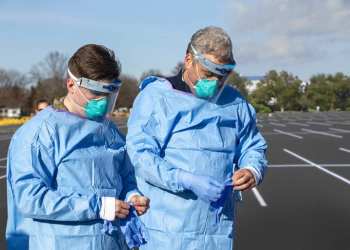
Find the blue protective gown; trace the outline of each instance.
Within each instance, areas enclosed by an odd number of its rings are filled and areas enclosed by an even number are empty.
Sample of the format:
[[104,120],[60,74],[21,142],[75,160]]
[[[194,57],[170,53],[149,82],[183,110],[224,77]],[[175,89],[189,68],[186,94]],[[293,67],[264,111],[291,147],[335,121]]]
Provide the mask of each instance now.
[[247,103],[233,87],[226,86],[216,103],[197,98],[191,94],[174,90],[167,80],[159,78],[145,79],[141,86],[142,90],[136,99],[128,123],[127,146],[129,156],[135,169],[138,186],[145,196],[149,197],[151,201],[150,210],[141,218],[149,231],[150,236],[149,243],[139,249],[154,250],[158,249],[177,250],[211,250],[215,249],[226,250],[232,250],[234,231],[234,202],[236,195],[231,193],[226,200],[218,222],[216,211],[210,204],[201,200],[191,191],[183,190],[177,179],[178,168],[180,168],[195,174],[211,176],[223,184],[227,174],[238,168],[249,166],[254,168],[260,176],[258,180],[260,182],[267,166],[267,162],[265,157],[266,143],[256,127],[255,112],[251,105]]
[[6,235],[9,250],[65,250],[69,249],[100,250],[111,250],[128,249],[123,236],[118,228],[110,235],[103,233],[103,222],[99,217],[99,209],[102,195],[122,199],[132,192],[136,192],[136,185],[133,169],[129,163],[125,148],[125,141],[112,121],[106,120],[99,122],[82,118],[65,111],[60,111],[48,107],[17,130],[11,141],[8,154],[7,178],[8,204],[8,217]]

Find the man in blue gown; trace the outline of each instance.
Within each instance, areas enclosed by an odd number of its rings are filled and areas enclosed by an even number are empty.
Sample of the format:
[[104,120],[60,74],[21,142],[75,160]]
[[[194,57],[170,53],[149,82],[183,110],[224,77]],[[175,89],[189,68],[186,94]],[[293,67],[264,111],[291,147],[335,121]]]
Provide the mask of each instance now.
[[265,153],[267,145],[256,126],[256,116],[253,107],[232,87],[224,83],[235,65],[230,37],[219,27],[207,27],[196,32],[192,37],[186,52],[183,69],[177,76],[167,78],[147,77],[140,85],[141,92],[136,98],[128,124],[127,145],[128,153],[135,168],[138,186],[143,193],[152,200],[151,210],[142,219],[149,231],[150,236],[149,243],[140,249],[194,250],[215,249],[232,250],[234,231],[234,201],[239,198],[241,191],[250,189],[262,181],[267,164]]
[[69,249],[100,250],[114,250],[129,249],[125,241],[129,242],[133,235],[126,235],[126,241],[117,220],[129,217],[130,201],[139,214],[143,214],[147,210],[149,200],[138,193],[133,168],[128,160],[124,138],[112,121],[105,117],[113,110],[121,83],[118,79],[120,74],[120,66],[112,51],[100,45],[89,44],[82,47],[70,58],[68,65],[67,96],[53,106],[47,107],[16,131],[11,141],[8,154],[7,179],[8,203],[8,217],[6,235],[8,250],[65,250]]

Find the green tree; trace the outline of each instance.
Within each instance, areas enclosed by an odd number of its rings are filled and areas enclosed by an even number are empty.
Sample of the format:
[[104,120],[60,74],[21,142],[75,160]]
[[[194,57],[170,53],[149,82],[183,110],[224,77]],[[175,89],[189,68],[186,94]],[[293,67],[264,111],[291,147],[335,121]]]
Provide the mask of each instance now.
[[332,77],[334,81],[334,92],[336,101],[335,102],[335,108],[344,111],[349,107],[350,109],[350,77],[346,76],[342,73],[338,73],[333,77]]
[[248,92],[246,87],[249,82],[246,78],[242,77],[236,72],[232,72],[229,76],[227,80],[226,81],[227,83],[237,89],[241,94],[243,96],[247,98],[248,96]]
[[342,73],[336,73],[335,75],[331,75],[319,74],[312,77],[310,81],[310,84],[307,89],[306,94],[311,106],[314,110],[318,105],[321,110],[337,110],[335,109],[345,110],[349,107],[350,91],[350,78]]
[[274,70],[267,72],[264,78],[257,86],[256,90],[251,94],[250,99],[254,106],[259,106],[261,110],[262,108],[267,111],[266,107],[273,111],[282,110],[302,110],[302,89],[301,87],[302,81],[295,76],[285,71],[278,72]]

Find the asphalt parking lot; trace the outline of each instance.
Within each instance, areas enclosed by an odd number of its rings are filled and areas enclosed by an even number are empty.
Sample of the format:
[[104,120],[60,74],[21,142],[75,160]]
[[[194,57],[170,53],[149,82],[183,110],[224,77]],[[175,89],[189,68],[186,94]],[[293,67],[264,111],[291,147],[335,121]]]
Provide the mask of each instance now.
[[[310,113],[286,112],[258,116],[258,126],[269,144],[268,156],[269,162],[269,168],[263,184],[251,191],[245,193],[243,202],[239,204],[237,210],[235,249],[242,250],[249,250],[257,248],[264,250],[346,250],[350,249],[350,121],[350,112],[328,112]],[[6,223],[6,157],[9,141],[16,127],[1,127],[0,133],[0,249],[5,249],[4,235]],[[124,132],[126,129],[125,120],[116,121]]]

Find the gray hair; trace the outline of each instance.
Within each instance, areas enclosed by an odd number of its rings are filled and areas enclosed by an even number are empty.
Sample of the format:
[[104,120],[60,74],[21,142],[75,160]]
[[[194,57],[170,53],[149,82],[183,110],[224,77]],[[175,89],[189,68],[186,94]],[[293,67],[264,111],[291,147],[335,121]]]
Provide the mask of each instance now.
[[230,38],[228,34],[221,28],[212,26],[209,26],[199,30],[193,34],[187,48],[187,53],[193,53],[192,48],[191,50],[191,45],[199,52],[203,54],[209,54],[214,56],[219,62],[226,63],[234,63],[234,60],[232,50],[232,43]]

